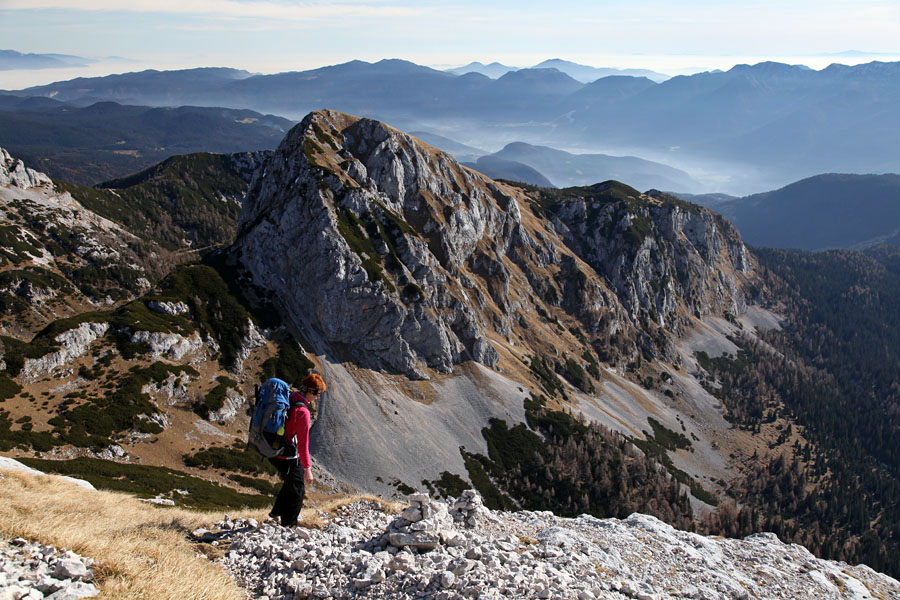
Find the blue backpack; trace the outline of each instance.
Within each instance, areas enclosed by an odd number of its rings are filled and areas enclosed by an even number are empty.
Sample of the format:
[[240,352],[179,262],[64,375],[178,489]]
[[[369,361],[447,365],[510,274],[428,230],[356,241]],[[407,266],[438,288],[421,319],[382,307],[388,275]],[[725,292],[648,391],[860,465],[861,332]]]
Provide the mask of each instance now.
[[263,457],[271,457],[278,456],[282,451],[284,428],[289,406],[290,386],[285,382],[276,378],[271,378],[264,383],[257,393],[257,402],[250,423],[248,438],[248,444],[259,452]]

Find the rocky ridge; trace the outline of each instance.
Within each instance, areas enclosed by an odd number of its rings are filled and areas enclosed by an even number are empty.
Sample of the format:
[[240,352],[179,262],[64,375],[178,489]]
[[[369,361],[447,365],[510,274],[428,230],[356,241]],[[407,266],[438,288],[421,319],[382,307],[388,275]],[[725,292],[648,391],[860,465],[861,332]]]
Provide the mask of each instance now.
[[20,160],[15,159],[4,149],[0,147],[0,187],[13,186],[22,189],[26,189],[34,187],[41,187],[53,183],[47,175],[26,167],[24,163]]
[[[364,366],[383,367],[417,378],[427,377],[423,367],[449,373],[453,365],[470,358],[493,367],[499,359],[479,316],[471,307],[475,282],[462,271],[465,264],[502,259],[520,221],[517,205],[493,184],[460,167],[450,156],[434,151],[426,152],[410,137],[376,122],[330,112],[314,113],[290,133],[252,183],[239,224],[237,249],[258,283],[276,293],[295,322],[313,330],[333,348],[352,348],[352,357]],[[494,201],[495,193],[505,201]]]
[[[784,544],[771,534],[757,534],[741,540],[706,537],[675,529],[650,516],[634,514],[625,519],[599,519],[586,515],[570,519],[557,517],[548,512],[502,512],[485,509],[471,491],[449,505],[418,494],[400,516],[389,515],[379,503],[362,501],[338,509],[322,529],[284,528],[274,523],[227,519],[217,524],[214,532],[194,532],[205,541],[226,548],[221,563],[256,598],[272,600],[295,598],[432,598],[436,600],[522,598],[669,600],[679,598],[721,600],[805,598],[814,599],[867,599],[900,597],[900,582],[866,567],[818,559],[801,546]],[[437,540],[424,546],[396,533],[398,522],[407,528],[429,520],[442,531]],[[469,508],[465,521],[451,518],[451,511]]]
[[755,263],[736,229],[721,216],[654,190],[644,194],[616,182],[608,182],[581,189],[570,197],[549,207],[555,228],[573,250],[610,283],[630,315],[639,320],[644,317],[673,333],[680,334],[687,323],[685,316],[726,315],[736,316],[745,312],[747,302],[742,290],[741,279],[753,271]]
[[226,155],[203,153],[174,157],[136,174],[91,188],[53,180],[0,149],[0,306],[0,326],[6,325],[8,332],[20,337],[36,332],[55,318],[124,302],[148,291],[156,280],[166,275],[178,264],[195,259],[200,251],[227,245],[232,240],[243,197],[256,168],[270,153],[248,152]]
[[[690,412],[680,414],[668,398],[636,387],[626,377],[656,359],[678,368],[684,361],[673,340],[704,318],[723,318],[736,324],[748,303],[744,289],[755,278],[754,263],[736,231],[706,209],[654,192],[646,194],[614,182],[586,188],[551,190],[495,182],[458,164],[452,157],[382,123],[331,111],[308,114],[257,172],[247,195],[232,252],[260,287],[268,291],[318,359],[331,391],[311,436],[313,453],[334,475],[371,492],[391,494],[387,481],[434,479],[446,471],[467,476],[459,449],[486,454],[487,448],[480,431],[492,418],[514,424],[524,421],[523,401],[531,393],[554,395],[590,417],[628,435],[642,435],[650,415],[674,431],[687,426],[704,452],[717,453],[706,432],[729,427],[716,408],[719,404],[698,385],[684,385],[692,394]],[[692,466],[686,470],[719,480],[728,474]]]
[[142,257],[143,243],[123,227],[87,209],[68,192],[58,188],[46,175],[25,167],[22,161],[12,158],[5,150],[0,149],[0,283],[0,292],[4,297],[4,314],[0,316],[16,331],[34,321],[33,329],[45,325],[55,315],[60,316],[90,308],[111,304],[125,296],[149,290],[151,276]]
[[72,329],[59,334],[54,339],[60,346],[59,350],[54,351],[42,357],[34,359],[25,359],[20,377],[27,382],[32,382],[42,376],[52,373],[54,369],[67,365],[76,359],[84,355],[94,341],[106,334],[109,328],[109,323],[84,322]]
[[321,341],[316,350],[365,366],[425,379],[429,371],[447,373],[466,359],[497,369],[504,349],[519,340],[539,348],[558,336],[555,321],[587,334],[586,343],[616,335],[635,339],[647,314],[667,332],[676,334],[690,316],[709,314],[737,316],[746,303],[738,275],[751,276],[753,264],[736,231],[707,210],[666,197],[649,197],[631,189],[634,201],[614,204],[585,195],[548,203],[533,192],[491,180],[458,164],[452,157],[380,122],[319,110],[293,129],[251,182],[234,247],[257,283],[280,298],[288,315],[312,341]]

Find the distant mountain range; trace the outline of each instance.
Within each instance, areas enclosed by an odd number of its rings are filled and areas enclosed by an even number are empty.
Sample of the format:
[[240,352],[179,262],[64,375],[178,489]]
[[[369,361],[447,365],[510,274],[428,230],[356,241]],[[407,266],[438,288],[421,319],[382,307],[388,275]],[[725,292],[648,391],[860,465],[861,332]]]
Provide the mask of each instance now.
[[609,180],[623,181],[640,190],[659,189],[696,190],[702,186],[683,171],[658,163],[634,157],[613,156],[602,154],[575,154],[544,146],[536,146],[521,142],[516,142],[489,156],[507,161],[512,161],[526,165],[538,171],[559,187],[585,186]]
[[802,180],[777,190],[739,198],[719,196],[699,196],[681,195],[684,199],[705,205],[724,215],[737,226],[748,243],[758,247],[795,248],[810,250],[863,248],[881,243],[900,245],[900,174],[875,175],[823,174]]
[[516,181],[542,187],[556,187],[553,183],[537,170],[524,163],[504,159],[494,155],[487,155],[478,158],[475,162],[466,162],[462,164],[475,170],[493,179]]
[[854,66],[833,65],[820,71],[772,62],[737,66],[726,72],[709,72],[675,77],[659,84],[645,77],[611,76],[585,84],[556,68],[519,69],[494,79],[476,72],[457,75],[401,60],[385,60],[375,63],[356,61],[307,71],[255,76],[235,69],[199,69],[166,72],[150,71],[68,81],[12,92],[18,96],[40,96],[85,105],[101,100],[159,106],[224,106],[299,118],[311,110],[327,107],[362,116],[376,117],[409,131],[433,131],[477,147],[495,147],[514,141],[561,147],[595,147],[609,153],[635,155],[676,166],[702,169],[717,191],[743,195],[825,172],[895,172],[900,164],[900,63],[875,62]]
[[414,132],[416,136],[430,144],[452,154],[465,165],[495,179],[503,179],[521,182],[542,187],[557,187],[586,186],[610,180],[624,181],[639,189],[675,189],[685,192],[701,189],[702,184],[693,179],[685,172],[663,164],[634,157],[625,157],[600,154],[575,154],[544,146],[537,146],[521,142],[510,143],[496,153],[489,153],[442,136],[425,132]]
[[[670,76],[647,69],[598,68],[558,59],[546,60],[532,67],[533,69],[554,68],[581,82],[588,83],[604,77],[619,75],[624,76],[645,77],[659,83],[671,78]],[[507,66],[495,61],[486,65],[480,62],[473,62],[465,66],[446,70],[451,73],[462,75],[469,73],[479,73],[494,79],[498,78],[511,71],[521,70],[519,67]]]
[[128,174],[147,167],[173,155],[203,151],[224,153],[274,149],[293,123],[288,120],[247,110],[196,107],[154,108],[143,106],[126,106],[111,102],[101,102],[82,108],[47,98],[22,98],[15,96],[0,96],[0,143],[12,153],[54,178],[81,184],[92,184]]
[[510,66],[497,62],[486,64],[476,61],[460,67],[447,69],[448,72],[458,75],[463,75],[469,73],[478,73],[494,79],[498,78],[511,71],[519,70],[519,67]]
[[86,58],[75,56],[59,54],[45,54],[23,53],[12,50],[0,50],[0,70],[34,69],[57,68],[84,66],[96,61]]

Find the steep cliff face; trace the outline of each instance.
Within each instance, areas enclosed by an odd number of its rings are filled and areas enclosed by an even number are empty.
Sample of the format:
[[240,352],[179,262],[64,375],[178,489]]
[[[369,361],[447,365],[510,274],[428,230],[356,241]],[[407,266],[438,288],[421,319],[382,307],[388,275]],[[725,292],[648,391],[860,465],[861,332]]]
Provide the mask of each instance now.
[[291,132],[251,186],[242,215],[236,245],[259,284],[275,291],[294,321],[326,340],[332,350],[344,348],[357,363],[423,378],[427,369],[448,373],[455,364],[470,359],[494,368],[499,361],[495,338],[512,335],[517,310],[530,310],[534,291],[521,270],[541,269],[559,261],[558,250],[524,223],[515,191],[458,165],[451,157],[379,122],[330,112],[313,113]]
[[707,210],[663,196],[649,197],[616,182],[561,192],[517,187],[493,181],[456,163],[450,156],[382,123],[329,111],[312,113],[291,131],[251,184],[239,225],[236,247],[257,282],[277,294],[291,318],[312,338],[323,341],[330,352],[361,365],[426,379],[429,370],[443,374],[467,359],[498,368],[502,347],[524,342],[528,351],[552,339],[556,355],[566,354],[570,331],[584,343],[605,343],[616,334],[625,348],[639,338],[647,320],[657,329],[675,333],[690,315],[738,314],[745,303],[739,281],[753,266],[736,231]]
[[[531,391],[569,402],[588,417],[640,437],[649,415],[678,428],[681,418],[664,395],[639,389],[624,377],[650,367],[639,379],[654,375],[654,359],[678,365],[683,360],[674,339],[702,316],[737,318],[744,307],[743,281],[754,277],[753,262],[735,230],[707,210],[661,194],[645,195],[614,181],[587,188],[552,190],[493,181],[458,164],[448,155],[382,123],[329,111],[308,114],[257,172],[244,203],[233,251],[258,285],[267,289],[319,359],[336,401],[324,405],[312,434],[315,456],[337,476],[374,491],[385,487],[372,479],[417,481],[466,470],[458,448],[486,452],[480,431],[492,417],[515,423],[524,420],[523,401]],[[712,397],[691,398],[691,413],[709,419],[691,429],[699,440],[705,429],[728,428]],[[711,442],[703,440],[703,451],[716,452]]]
[[609,283],[630,315],[635,326],[646,329],[649,324],[676,335],[682,333],[691,316],[723,315],[734,318],[746,310],[746,302],[741,282],[752,275],[754,267],[753,259],[733,226],[714,212],[655,191],[644,194],[617,182],[606,182],[585,188],[571,188],[560,193],[554,191],[534,192],[540,203],[567,245]]

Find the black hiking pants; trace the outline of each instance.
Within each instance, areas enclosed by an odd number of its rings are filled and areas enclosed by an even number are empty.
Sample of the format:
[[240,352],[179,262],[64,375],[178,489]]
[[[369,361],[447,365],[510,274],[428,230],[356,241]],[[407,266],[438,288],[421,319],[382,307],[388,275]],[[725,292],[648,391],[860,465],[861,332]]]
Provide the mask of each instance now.
[[270,458],[269,460],[278,471],[283,482],[269,516],[280,518],[281,526],[292,527],[297,525],[297,520],[303,504],[305,489],[303,469],[298,459],[292,459]]

